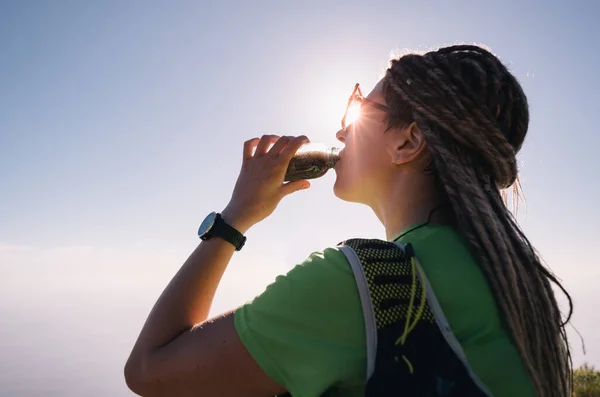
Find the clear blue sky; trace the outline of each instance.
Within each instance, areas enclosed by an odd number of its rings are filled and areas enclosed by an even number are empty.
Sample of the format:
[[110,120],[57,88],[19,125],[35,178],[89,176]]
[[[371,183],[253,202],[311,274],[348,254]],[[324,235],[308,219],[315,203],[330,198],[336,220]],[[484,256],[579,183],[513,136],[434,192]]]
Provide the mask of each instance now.
[[[588,354],[583,356],[579,340],[572,338],[576,366],[587,361],[600,366],[599,314],[595,305],[600,269],[597,265],[600,216],[595,207],[599,199],[597,150],[600,146],[597,122],[600,63],[597,20],[600,7],[593,2],[462,1],[442,2],[411,1],[301,1],[223,2],[181,1],[43,1],[4,0],[0,2],[0,376],[0,394],[18,397],[40,395],[81,396],[130,396],[122,377],[123,364],[142,324],[159,293],[197,243],[196,230],[206,213],[226,206],[238,171],[243,140],[266,133],[306,134],[314,141],[333,143],[346,100],[355,81],[369,90],[381,76],[392,51],[405,48],[421,50],[458,42],[485,43],[507,63],[523,85],[531,105],[531,127],[520,160],[527,205],[518,215],[523,227],[550,267],[561,277],[577,303],[574,324],[586,339]],[[251,231],[246,248],[233,259],[214,304],[213,314],[235,307],[261,291],[278,273],[285,272],[309,254],[353,236],[385,237],[383,228],[367,208],[338,201],[331,192],[334,175],[330,173],[307,190],[285,200],[272,217]]]

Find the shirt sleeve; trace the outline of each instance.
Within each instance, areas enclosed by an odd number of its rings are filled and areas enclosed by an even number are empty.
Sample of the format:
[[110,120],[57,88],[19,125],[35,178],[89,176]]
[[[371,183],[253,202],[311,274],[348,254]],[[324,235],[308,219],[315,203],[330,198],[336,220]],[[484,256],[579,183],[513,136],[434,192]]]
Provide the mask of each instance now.
[[366,353],[365,330],[360,298],[352,270],[344,255],[337,248],[329,248],[323,251],[311,254],[307,260],[293,268],[288,274],[279,277],[260,295],[237,310],[234,317],[236,329],[243,344],[266,374],[285,388],[295,397],[317,396],[331,388],[345,388],[364,385],[366,381]]

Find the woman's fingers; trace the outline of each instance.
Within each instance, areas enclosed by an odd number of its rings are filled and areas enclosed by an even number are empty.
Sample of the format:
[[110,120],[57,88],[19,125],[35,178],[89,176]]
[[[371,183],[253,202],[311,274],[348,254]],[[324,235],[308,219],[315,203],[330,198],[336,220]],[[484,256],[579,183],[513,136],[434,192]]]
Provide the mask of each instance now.
[[263,135],[260,140],[257,147],[254,155],[262,155],[266,153],[269,148],[270,145],[276,142],[279,138],[279,136],[273,135]]
[[292,158],[301,146],[311,141],[305,136],[299,136],[290,140],[280,154],[281,159],[287,164]]
[[258,144],[259,140],[259,138],[255,138],[248,140],[244,143],[243,152],[243,161],[247,160],[253,156],[254,149],[255,149]]
[[[259,167],[255,169],[263,172],[269,169],[275,171],[278,175],[280,170],[285,171],[293,157],[301,146],[311,141],[305,136],[294,137],[290,136],[263,135],[260,139],[256,138],[246,141],[244,145],[244,163],[249,165],[248,161],[253,158],[252,163]],[[296,191],[300,187],[287,186],[286,192]],[[265,177],[270,174],[264,173]]]
[[281,188],[282,197],[284,197],[291,194],[301,190],[308,189],[310,186],[310,182],[307,180],[299,180],[290,182],[284,184]]
[[282,137],[277,140],[277,141],[269,151],[268,153],[274,155],[272,156],[277,157],[280,153],[293,138],[294,137],[286,136],[282,136]]

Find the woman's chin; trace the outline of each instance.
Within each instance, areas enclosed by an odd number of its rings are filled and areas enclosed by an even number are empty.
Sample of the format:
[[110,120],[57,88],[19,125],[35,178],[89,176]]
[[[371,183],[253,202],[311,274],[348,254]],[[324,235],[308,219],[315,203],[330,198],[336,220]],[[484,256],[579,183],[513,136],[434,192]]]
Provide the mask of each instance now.
[[342,200],[347,201],[353,201],[350,196],[352,196],[345,185],[344,186],[343,180],[342,182],[338,176],[333,186],[333,191],[335,196]]
[[362,186],[357,184],[355,180],[349,179],[351,180],[341,178],[339,173],[336,178],[335,182],[333,186],[333,192],[336,197],[344,201],[354,203],[364,203],[365,195],[364,189],[365,190]]
[[343,188],[338,175],[333,186],[333,192],[335,196],[343,200]]

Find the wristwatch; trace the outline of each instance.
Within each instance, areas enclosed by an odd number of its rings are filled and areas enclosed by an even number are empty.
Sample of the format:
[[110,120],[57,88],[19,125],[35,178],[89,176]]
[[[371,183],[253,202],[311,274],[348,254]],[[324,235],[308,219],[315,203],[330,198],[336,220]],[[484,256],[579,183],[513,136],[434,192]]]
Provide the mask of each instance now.
[[220,214],[212,211],[204,220],[201,224],[198,230],[198,235],[201,240],[205,241],[215,237],[219,237],[229,242],[236,247],[236,251],[240,251],[246,242],[246,237],[233,227],[226,223]]

